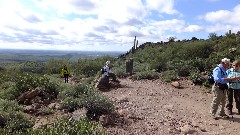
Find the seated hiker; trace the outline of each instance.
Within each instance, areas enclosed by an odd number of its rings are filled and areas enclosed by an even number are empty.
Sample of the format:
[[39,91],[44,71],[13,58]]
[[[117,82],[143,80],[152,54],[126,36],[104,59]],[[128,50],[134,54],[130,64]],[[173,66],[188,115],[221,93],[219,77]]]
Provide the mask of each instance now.
[[65,64],[62,70],[62,76],[64,77],[65,83],[68,83],[68,79],[70,72],[66,65]]
[[108,88],[108,90],[111,86],[109,82],[109,79],[112,78],[112,81],[115,82],[119,83],[120,81],[116,79],[116,75],[111,71],[110,61],[107,61],[105,66],[101,69],[101,77],[99,79],[97,84],[96,85],[97,88]]
[[112,81],[120,83],[119,82],[121,81],[117,80],[116,75],[112,72],[110,64],[110,61],[107,61],[105,65],[102,70],[102,75],[104,76],[108,76],[106,77],[112,78]]

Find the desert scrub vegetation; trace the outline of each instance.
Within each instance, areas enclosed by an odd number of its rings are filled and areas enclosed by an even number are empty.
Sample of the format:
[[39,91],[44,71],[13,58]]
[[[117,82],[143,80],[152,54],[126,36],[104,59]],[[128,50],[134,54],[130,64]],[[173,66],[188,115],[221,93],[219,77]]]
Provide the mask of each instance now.
[[62,118],[64,119],[59,119],[53,122],[52,126],[47,126],[45,125],[39,128],[34,130],[30,128],[26,129],[26,131],[21,131],[23,130],[18,131],[14,131],[12,132],[6,129],[0,129],[1,133],[0,134],[3,135],[21,134],[28,135],[104,135],[104,132],[102,127],[99,123],[90,121],[86,118],[80,118],[79,120],[75,120],[70,118]]
[[[137,48],[133,48],[128,52],[124,55],[120,57],[124,59],[134,58],[134,71],[137,75],[139,72],[144,72],[149,70],[153,70],[161,74],[161,78],[167,81],[171,80],[175,78],[180,78],[185,77],[191,79],[194,83],[203,84],[205,85],[207,82],[206,78],[201,76],[203,72],[208,72],[212,70],[218,64],[219,64],[221,59],[225,57],[230,58],[232,61],[240,58],[240,49],[236,49],[240,47],[240,32],[235,33],[228,32],[224,35],[218,36],[215,34],[209,33],[209,39],[203,40],[202,38],[201,40],[194,37],[190,40],[174,41],[164,42],[156,42],[158,43],[147,42],[141,45]],[[169,70],[178,74],[170,74]],[[195,76],[193,71],[198,71],[201,73],[195,73]],[[164,74],[169,74],[167,78]],[[200,79],[202,83],[199,83]]]
[[19,131],[23,131],[23,132],[27,130],[27,129],[32,127],[33,125],[34,120],[31,120],[24,112],[23,114],[23,109],[21,106],[20,107],[16,101],[12,101],[8,100],[0,99],[0,124],[1,128],[4,128],[4,132],[9,133],[17,132]]
[[150,80],[159,79],[160,74],[154,71],[149,71],[151,70],[147,71],[138,72],[132,76],[132,79],[135,80],[139,80],[146,79]]
[[62,106],[62,108],[68,110],[66,111],[72,112],[80,108],[85,107],[89,113],[89,115],[92,115],[99,116],[103,114],[107,114],[112,112],[114,111],[114,107],[113,103],[109,98],[104,96],[98,91],[90,85],[88,84],[78,84],[74,86],[70,86],[66,89],[60,92],[59,95],[60,102]]

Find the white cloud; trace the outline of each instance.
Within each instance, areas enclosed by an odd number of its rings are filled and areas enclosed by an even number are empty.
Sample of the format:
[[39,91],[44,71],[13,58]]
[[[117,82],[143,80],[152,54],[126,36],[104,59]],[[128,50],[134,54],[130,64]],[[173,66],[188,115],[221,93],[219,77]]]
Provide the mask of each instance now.
[[168,1],[164,0],[146,0],[147,6],[149,10],[155,10],[159,12],[160,13],[173,14],[178,13],[178,11],[174,9],[174,0],[166,0]]
[[183,31],[186,32],[197,32],[203,30],[203,27],[196,25],[190,25],[186,27],[185,27]]
[[204,20],[214,23],[224,23],[235,24],[239,24],[240,20],[240,5],[238,5],[232,10],[234,11],[225,10],[221,10],[213,12],[206,13],[204,17],[203,18]]
[[[178,19],[180,13],[174,7],[174,0],[89,0],[34,0],[22,4],[20,0],[7,0],[0,2],[0,18],[5,18],[0,20],[0,48],[10,47],[14,48],[36,48],[43,49],[94,50],[128,50],[132,47],[134,36],[137,36],[139,41],[139,45],[145,42],[155,42],[166,41],[168,37],[183,33],[205,31],[210,32],[234,30],[240,29],[238,23],[239,21],[240,5],[236,6],[232,11],[228,10],[222,10],[206,13],[202,19],[216,24],[208,26],[202,23],[191,24],[188,20]],[[151,17],[155,17],[156,15],[157,19]]]

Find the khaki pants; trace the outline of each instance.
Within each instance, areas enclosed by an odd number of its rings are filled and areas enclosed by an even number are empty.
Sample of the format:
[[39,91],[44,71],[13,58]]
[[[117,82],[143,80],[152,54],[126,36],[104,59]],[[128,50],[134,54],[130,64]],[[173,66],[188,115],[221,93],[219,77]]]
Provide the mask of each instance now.
[[210,113],[211,115],[215,115],[217,112],[219,105],[221,105],[221,109],[219,114],[222,115],[226,114],[225,113],[224,109],[226,102],[226,94],[227,90],[220,90],[219,87],[214,84],[212,87],[213,99],[211,104],[211,108]]

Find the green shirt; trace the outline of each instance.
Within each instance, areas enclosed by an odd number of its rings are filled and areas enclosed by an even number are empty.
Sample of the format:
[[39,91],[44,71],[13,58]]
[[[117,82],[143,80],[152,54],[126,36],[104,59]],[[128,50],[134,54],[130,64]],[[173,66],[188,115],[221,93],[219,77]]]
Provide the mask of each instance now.
[[[233,68],[231,68],[227,70],[227,78],[232,78],[230,77],[234,78],[240,76],[240,70],[235,71]],[[240,91],[240,81],[238,80],[232,80],[234,81],[230,81],[227,83],[229,88],[234,89],[239,89]]]

